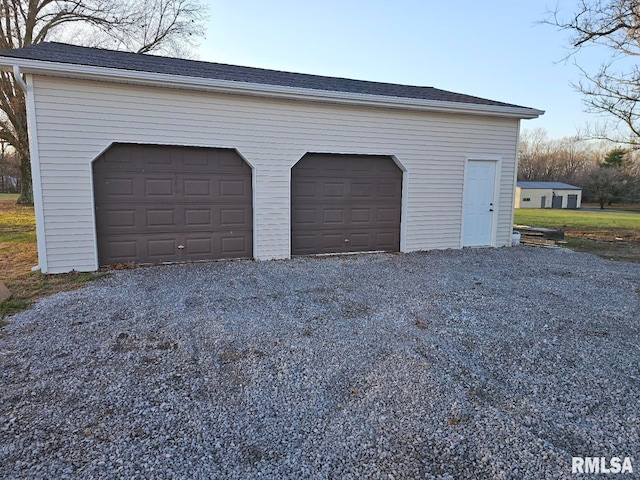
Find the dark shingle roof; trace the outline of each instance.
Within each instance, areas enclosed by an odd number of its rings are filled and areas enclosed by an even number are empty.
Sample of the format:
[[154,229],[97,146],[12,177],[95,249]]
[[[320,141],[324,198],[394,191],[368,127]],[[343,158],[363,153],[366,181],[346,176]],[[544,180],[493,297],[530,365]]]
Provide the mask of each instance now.
[[0,56],[51,62],[110,68],[142,72],[149,72],[207,79],[212,79],[319,90],[440,101],[503,107],[526,108],[510,104],[447,91],[434,88],[385,83],[303,74],[174,58],[76,46],[62,43],[46,42],[20,49],[1,52]]
[[569,190],[583,190],[579,187],[564,183],[560,182],[537,182],[521,181],[516,182],[517,187],[529,189],[546,189]]

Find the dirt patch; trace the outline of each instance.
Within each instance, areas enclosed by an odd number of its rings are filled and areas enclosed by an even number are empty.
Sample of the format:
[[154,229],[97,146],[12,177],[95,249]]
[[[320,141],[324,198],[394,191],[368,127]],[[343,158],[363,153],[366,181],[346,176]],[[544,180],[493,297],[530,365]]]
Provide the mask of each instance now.
[[594,254],[606,259],[613,260],[640,263],[640,240],[630,239],[626,239],[616,236],[612,237],[599,234],[592,234],[571,232],[566,235],[567,247],[577,251]]

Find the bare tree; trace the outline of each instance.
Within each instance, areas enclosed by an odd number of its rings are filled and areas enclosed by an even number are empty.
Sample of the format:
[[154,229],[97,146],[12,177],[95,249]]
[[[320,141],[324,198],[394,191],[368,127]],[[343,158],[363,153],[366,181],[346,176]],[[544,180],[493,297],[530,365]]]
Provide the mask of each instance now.
[[595,162],[594,145],[577,137],[567,137],[559,139],[551,139],[546,131],[539,128],[531,131],[524,130],[521,135],[520,146],[520,156],[518,172],[518,179],[526,181],[560,181],[572,183],[585,171],[589,169]]
[[573,86],[584,95],[583,100],[589,111],[605,115],[609,118],[613,118],[613,122],[606,122],[588,133],[593,137],[612,140],[617,143],[624,143],[635,148],[640,147],[640,69],[634,59],[640,55],[640,0],[580,0],[573,15],[565,17],[557,10],[550,12],[546,22],[563,30],[571,32],[571,49],[568,57],[578,58],[577,54],[583,50],[596,45],[605,47],[609,52],[609,56],[596,71],[590,71],[579,66],[583,79]]
[[[204,33],[206,7],[201,0],[0,0],[0,51],[28,46],[49,40],[61,40],[91,46],[105,46],[113,49],[144,53],[154,52],[184,56]],[[9,142],[20,157],[22,189],[19,203],[33,203],[25,102],[23,92],[17,87],[12,73],[0,71],[0,139]]]
[[557,146],[558,150],[555,155],[558,171],[558,180],[571,184],[576,184],[584,172],[588,171],[597,163],[598,153],[597,145],[577,137],[566,137],[557,141]]
[[549,137],[547,131],[541,128],[533,130],[525,130],[521,133],[518,175],[518,180],[529,181],[538,181],[547,180],[552,174],[553,166],[550,161],[550,158],[553,150],[552,141]]

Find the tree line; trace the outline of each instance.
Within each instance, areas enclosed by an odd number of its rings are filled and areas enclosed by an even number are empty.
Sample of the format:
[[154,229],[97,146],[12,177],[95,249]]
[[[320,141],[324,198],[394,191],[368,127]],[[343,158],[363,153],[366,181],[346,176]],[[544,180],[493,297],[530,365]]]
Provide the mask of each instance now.
[[604,140],[586,140],[579,137],[550,138],[547,131],[543,129],[523,130],[520,140],[518,175],[518,181],[558,181],[578,186],[583,189],[583,201],[599,203],[601,208],[614,203],[640,203],[640,152],[628,145],[620,145]]

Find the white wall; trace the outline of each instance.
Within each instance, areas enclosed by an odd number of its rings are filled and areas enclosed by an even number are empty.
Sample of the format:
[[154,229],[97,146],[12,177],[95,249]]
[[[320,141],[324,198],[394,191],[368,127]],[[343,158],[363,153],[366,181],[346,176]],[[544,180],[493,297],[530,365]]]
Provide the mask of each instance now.
[[45,77],[34,77],[33,82],[35,95],[37,142],[41,173],[46,256],[49,273],[95,270],[97,266],[96,244],[93,213],[91,162],[113,142],[124,142],[236,148],[254,168],[255,258],[260,259],[287,258],[290,252],[289,199],[290,169],[306,152],[319,152],[394,155],[406,168],[401,249],[405,252],[428,249],[460,248],[461,238],[463,174],[466,157],[500,157],[501,164],[496,246],[510,245],[518,119],[454,115],[276,100]]

